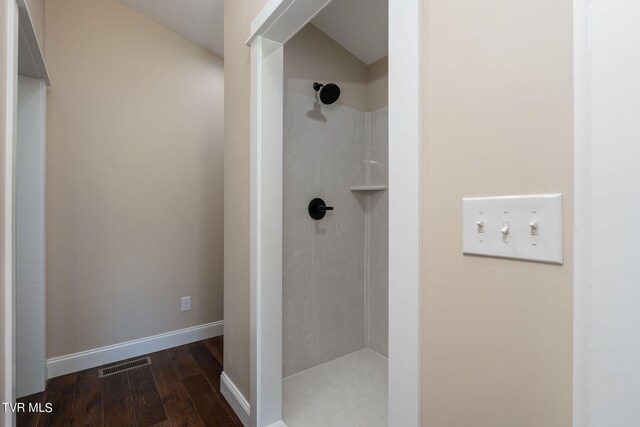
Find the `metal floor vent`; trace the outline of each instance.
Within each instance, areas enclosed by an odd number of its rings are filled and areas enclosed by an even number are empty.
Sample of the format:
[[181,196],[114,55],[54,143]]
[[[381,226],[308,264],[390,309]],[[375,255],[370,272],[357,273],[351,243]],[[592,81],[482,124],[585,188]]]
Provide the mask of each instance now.
[[152,364],[149,357],[142,358],[126,362],[111,366],[106,368],[100,369],[99,373],[99,377],[101,378],[127,371]]

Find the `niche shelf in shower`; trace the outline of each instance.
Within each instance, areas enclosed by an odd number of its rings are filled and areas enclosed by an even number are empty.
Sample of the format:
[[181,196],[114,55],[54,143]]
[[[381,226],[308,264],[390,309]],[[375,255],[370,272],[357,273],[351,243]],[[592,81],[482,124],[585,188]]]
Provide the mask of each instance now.
[[385,185],[364,185],[362,186],[354,186],[350,187],[350,190],[354,192],[367,192],[386,191],[389,187]]

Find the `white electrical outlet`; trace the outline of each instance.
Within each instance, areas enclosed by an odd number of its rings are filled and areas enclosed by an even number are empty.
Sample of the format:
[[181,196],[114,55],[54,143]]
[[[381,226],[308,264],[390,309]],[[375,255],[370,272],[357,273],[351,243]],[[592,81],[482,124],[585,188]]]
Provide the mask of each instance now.
[[183,312],[190,311],[191,309],[191,297],[189,296],[185,297],[182,297],[181,300],[181,311]]

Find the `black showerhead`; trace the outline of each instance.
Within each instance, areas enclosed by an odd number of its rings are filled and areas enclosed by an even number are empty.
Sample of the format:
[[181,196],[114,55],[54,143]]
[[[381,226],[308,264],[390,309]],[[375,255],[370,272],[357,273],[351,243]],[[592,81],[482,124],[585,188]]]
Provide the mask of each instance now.
[[316,82],[313,86],[315,91],[319,93],[319,98],[322,103],[327,105],[332,104],[336,102],[340,96],[341,91],[337,85],[333,83],[329,83],[324,85]]

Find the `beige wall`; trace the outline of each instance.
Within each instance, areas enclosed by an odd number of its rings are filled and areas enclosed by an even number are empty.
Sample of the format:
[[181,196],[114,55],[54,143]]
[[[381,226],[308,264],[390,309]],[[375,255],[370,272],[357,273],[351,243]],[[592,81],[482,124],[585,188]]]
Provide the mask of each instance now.
[[307,96],[313,96],[313,82],[327,83],[332,82],[338,84],[341,89],[341,96],[337,103],[363,111],[371,111],[388,105],[387,92],[388,80],[387,76],[388,60],[384,58],[368,66],[313,25],[309,24],[286,43],[284,56],[286,88]]
[[[509,1],[428,0],[424,2],[423,45],[424,96],[424,223],[423,378],[424,425],[434,427],[571,426],[572,394],[572,1],[568,0],[541,2]],[[461,256],[461,201],[462,197],[541,193],[564,192],[565,265],[561,267],[524,262]]]
[[[5,393],[5,348],[4,344],[5,336],[5,303],[4,299],[6,283],[4,279],[5,271],[4,259],[5,255],[4,248],[4,241],[5,237],[4,228],[4,212],[5,208],[4,201],[5,196],[4,191],[5,183],[4,179],[5,171],[6,130],[6,108],[7,100],[6,81],[7,75],[6,71],[7,67],[7,47],[6,36],[7,32],[6,19],[6,12],[7,2],[3,0],[0,6],[0,117],[0,242],[0,285],[0,339],[2,343],[2,348],[0,351],[0,402],[8,402]],[[0,416],[0,426],[4,426],[4,412]]]
[[[48,357],[58,356],[223,319],[223,60],[115,0],[55,0],[46,4],[46,35],[48,66],[54,85],[49,89],[47,103],[47,313]],[[192,296],[192,312],[180,313],[180,296]]]
[[388,56],[375,62],[368,66],[368,80],[369,84],[368,88],[369,104],[369,111],[374,111],[383,107],[388,106]]
[[313,82],[335,83],[341,87],[341,95],[337,103],[363,111],[369,111],[368,81],[369,77],[368,67],[340,45],[331,39],[315,26],[310,23],[286,43],[284,51],[284,68],[286,89],[308,96],[314,96]]

